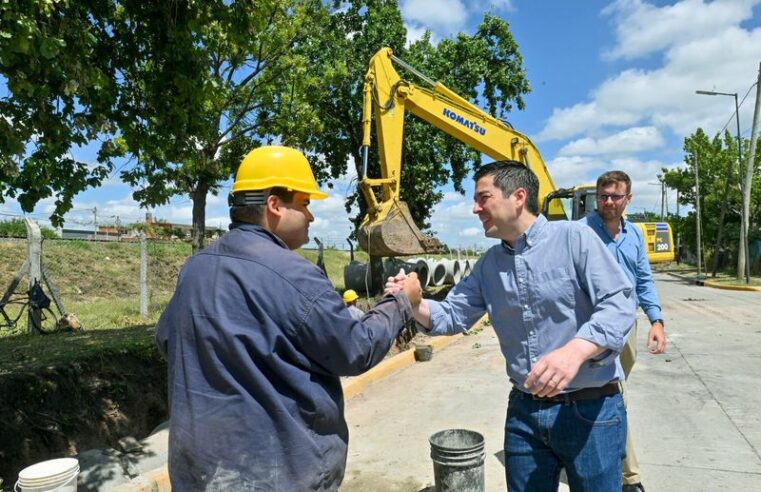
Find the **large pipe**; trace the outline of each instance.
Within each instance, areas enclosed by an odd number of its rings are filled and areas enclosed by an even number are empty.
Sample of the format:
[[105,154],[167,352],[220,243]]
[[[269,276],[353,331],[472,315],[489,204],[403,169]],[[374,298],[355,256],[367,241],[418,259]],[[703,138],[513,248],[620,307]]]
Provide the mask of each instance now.
[[418,275],[421,287],[425,287],[429,284],[431,279],[430,270],[428,263],[425,259],[421,258],[410,258],[406,263],[411,266]]
[[344,285],[346,289],[352,289],[360,293],[367,293],[367,288],[365,280],[367,269],[367,264],[354,261],[344,267]]
[[446,269],[446,275],[444,283],[450,284],[455,284],[459,281],[461,277],[461,273],[460,266],[459,262],[455,260],[443,260],[442,262]]
[[446,277],[446,267],[443,262],[430,259],[426,261],[428,261],[429,267],[429,271],[431,272],[430,279],[430,284],[434,286],[440,286],[444,284]]
[[457,260],[460,262],[462,274],[462,278],[466,277],[470,274],[471,270],[471,266],[470,265],[469,260]]

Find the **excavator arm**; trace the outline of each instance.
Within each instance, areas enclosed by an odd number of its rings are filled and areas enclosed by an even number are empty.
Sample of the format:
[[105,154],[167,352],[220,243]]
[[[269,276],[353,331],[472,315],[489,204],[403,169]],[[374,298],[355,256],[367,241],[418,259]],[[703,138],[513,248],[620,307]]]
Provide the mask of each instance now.
[[[527,137],[485,112],[443,85],[428,78],[394,56],[389,48],[383,48],[372,57],[365,80],[363,95],[363,165],[360,188],[368,206],[367,214],[358,229],[358,244],[372,256],[399,256],[420,254],[438,250],[438,241],[422,234],[413,221],[407,206],[400,198],[400,182],[404,120],[407,111],[438,128],[449,135],[496,160],[516,160],[530,168],[539,178],[540,204],[546,195],[556,189],[544,162],[536,147]],[[374,120],[378,142],[381,178],[367,177],[367,157],[371,139],[371,125]],[[400,78],[393,63],[402,66],[427,82],[431,88],[422,87]],[[561,202],[555,199],[548,205],[548,218],[566,218]]]

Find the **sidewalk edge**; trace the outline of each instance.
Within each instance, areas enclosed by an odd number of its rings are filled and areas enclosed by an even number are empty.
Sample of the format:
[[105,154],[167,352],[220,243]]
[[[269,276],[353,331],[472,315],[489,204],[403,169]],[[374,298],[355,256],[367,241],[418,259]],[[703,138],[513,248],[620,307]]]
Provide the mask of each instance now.
[[727,285],[709,280],[704,280],[700,281],[694,277],[684,275],[673,272],[665,272],[670,276],[690,282],[694,282],[700,285],[723,290],[748,291],[761,292],[761,287],[751,286]]

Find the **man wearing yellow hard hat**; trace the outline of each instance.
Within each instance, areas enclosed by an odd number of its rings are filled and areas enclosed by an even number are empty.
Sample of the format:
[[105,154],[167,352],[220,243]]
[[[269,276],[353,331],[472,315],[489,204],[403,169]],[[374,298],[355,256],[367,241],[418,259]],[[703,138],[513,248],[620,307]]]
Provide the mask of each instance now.
[[359,297],[355,290],[351,289],[347,289],[343,295],[343,300],[346,305],[351,315],[354,319],[359,320],[363,317],[365,313],[358,307],[356,305]]
[[237,172],[230,199],[231,231],[187,261],[178,278],[176,289],[157,325],[157,342],[168,363],[170,412],[169,469],[172,490],[337,491],[345,470],[348,441],[340,377],[360,374],[382,361],[397,334],[412,317],[412,308],[422,301],[418,279],[412,278],[399,293],[385,297],[359,321],[353,319],[343,300],[320,269],[292,251],[308,242],[308,226],[314,219],[309,209],[311,200],[324,199],[305,156],[295,149],[268,145],[251,151],[243,160]]

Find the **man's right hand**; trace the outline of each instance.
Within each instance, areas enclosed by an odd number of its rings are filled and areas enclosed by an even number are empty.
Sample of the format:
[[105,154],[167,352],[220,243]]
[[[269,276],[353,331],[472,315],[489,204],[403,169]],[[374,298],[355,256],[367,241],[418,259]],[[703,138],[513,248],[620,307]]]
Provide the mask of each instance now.
[[392,277],[388,277],[385,286],[384,291],[384,295],[394,295],[402,290],[404,283],[407,278],[407,274],[405,272],[403,268],[396,275]]
[[413,309],[417,308],[420,304],[422,300],[422,290],[417,273],[413,272],[405,276],[407,277],[403,281],[402,289],[407,296]]

